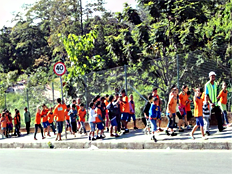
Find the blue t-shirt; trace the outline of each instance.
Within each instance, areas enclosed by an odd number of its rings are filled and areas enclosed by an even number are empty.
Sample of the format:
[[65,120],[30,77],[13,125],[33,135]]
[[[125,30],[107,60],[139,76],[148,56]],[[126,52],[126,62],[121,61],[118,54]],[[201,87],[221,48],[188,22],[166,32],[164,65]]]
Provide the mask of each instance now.
[[72,122],[76,122],[77,114],[77,110],[73,110],[71,109],[68,114],[70,117],[70,121]]
[[155,105],[152,103],[149,111],[149,117],[151,118],[155,118],[160,117],[161,112],[160,111],[160,107]]

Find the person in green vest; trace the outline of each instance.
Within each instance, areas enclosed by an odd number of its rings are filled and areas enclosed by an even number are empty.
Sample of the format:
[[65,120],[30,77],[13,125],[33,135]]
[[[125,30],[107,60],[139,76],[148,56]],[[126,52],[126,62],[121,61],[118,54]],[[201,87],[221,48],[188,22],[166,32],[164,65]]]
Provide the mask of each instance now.
[[218,107],[217,99],[218,93],[217,91],[218,87],[216,82],[215,81],[216,77],[216,73],[212,71],[209,74],[209,79],[210,79],[205,85],[205,99],[210,103],[211,107],[211,115],[214,114],[215,114],[217,121],[218,125],[218,129],[220,132],[223,131],[223,127],[221,113],[219,105]]
[[27,108],[26,106],[24,109],[24,119],[26,126],[27,134],[31,133],[30,132],[30,126],[31,118],[30,113]]

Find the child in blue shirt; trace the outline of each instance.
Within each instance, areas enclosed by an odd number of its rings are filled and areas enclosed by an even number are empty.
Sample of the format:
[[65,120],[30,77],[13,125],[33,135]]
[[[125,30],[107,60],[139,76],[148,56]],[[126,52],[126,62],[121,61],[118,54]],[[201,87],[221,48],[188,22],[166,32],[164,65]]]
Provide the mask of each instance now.
[[157,126],[156,122],[157,118],[160,118],[161,114],[160,107],[158,106],[158,102],[159,102],[158,98],[155,97],[153,100],[153,104],[152,102],[149,112],[149,118],[151,123],[152,129],[152,135],[151,140],[155,140],[153,141],[157,142],[157,139],[155,137],[155,133],[157,130]]
[[76,123],[77,118],[77,114],[76,105],[74,104],[73,103],[72,108],[69,112],[68,114],[70,117],[71,126],[73,135],[75,136],[73,137],[76,137],[75,133],[77,132],[77,121]]

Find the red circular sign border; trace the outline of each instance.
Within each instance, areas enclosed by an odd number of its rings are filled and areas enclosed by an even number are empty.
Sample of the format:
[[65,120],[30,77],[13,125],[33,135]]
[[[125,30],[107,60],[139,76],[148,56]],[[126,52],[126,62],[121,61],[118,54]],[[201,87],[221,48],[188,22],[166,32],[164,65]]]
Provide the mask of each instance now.
[[[53,69],[54,73],[59,76],[63,76],[66,72],[66,67],[64,63],[62,62],[58,62],[54,65]],[[62,64],[63,65],[65,69],[64,73],[60,74],[57,74],[55,70],[55,68],[57,64]]]

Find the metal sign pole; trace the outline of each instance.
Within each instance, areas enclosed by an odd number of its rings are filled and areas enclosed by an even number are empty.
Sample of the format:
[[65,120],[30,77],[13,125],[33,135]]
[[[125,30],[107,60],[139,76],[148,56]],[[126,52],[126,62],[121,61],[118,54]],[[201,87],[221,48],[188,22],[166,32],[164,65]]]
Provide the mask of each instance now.
[[[60,76],[61,90],[61,96],[62,104],[64,104],[63,99],[63,88],[62,77]],[[65,138],[67,141],[67,135],[66,126],[67,126],[65,121]]]

